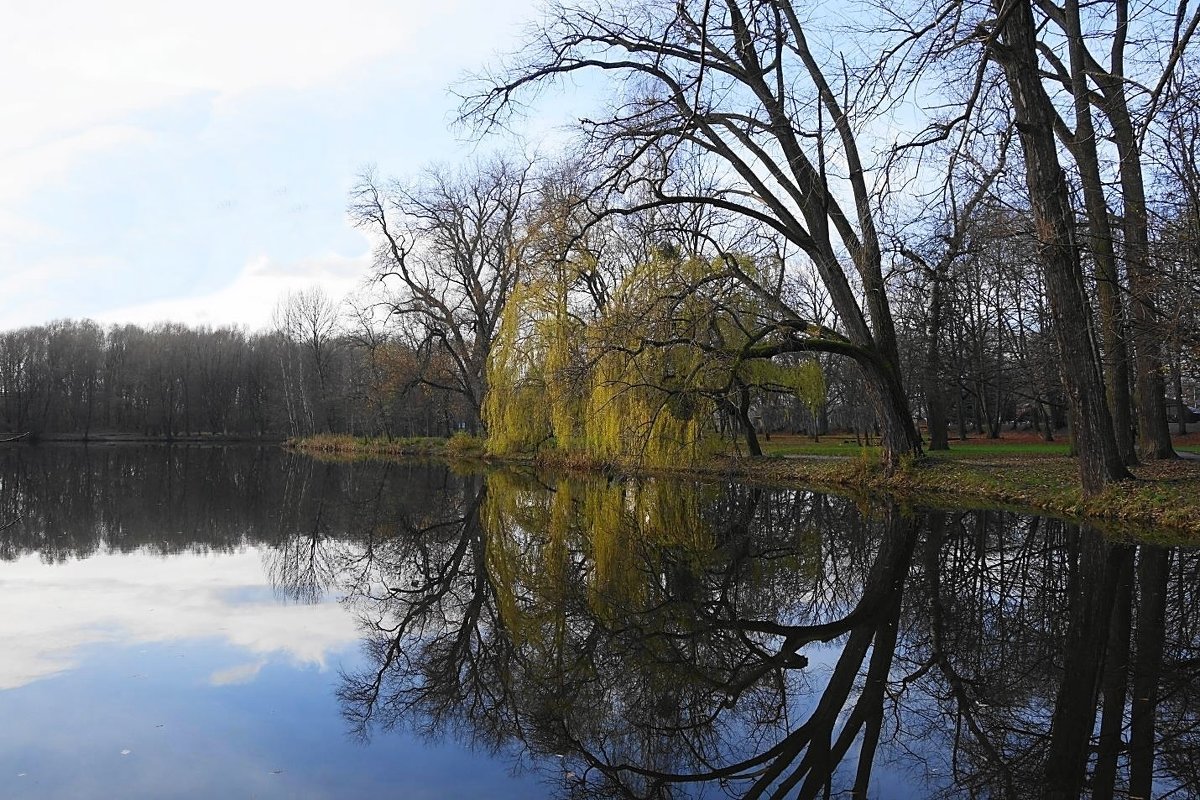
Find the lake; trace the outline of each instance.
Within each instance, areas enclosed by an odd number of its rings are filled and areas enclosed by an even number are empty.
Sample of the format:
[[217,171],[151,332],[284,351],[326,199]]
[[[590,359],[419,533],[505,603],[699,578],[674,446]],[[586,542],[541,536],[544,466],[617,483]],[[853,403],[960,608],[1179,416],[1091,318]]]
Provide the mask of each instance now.
[[665,479],[570,478],[524,470],[475,471],[420,464],[330,464],[267,447],[43,446],[0,449],[0,798],[648,797],[1155,797],[1200,795],[1200,556],[1193,550],[1133,544],[1057,520],[998,511],[921,511],[798,490]]

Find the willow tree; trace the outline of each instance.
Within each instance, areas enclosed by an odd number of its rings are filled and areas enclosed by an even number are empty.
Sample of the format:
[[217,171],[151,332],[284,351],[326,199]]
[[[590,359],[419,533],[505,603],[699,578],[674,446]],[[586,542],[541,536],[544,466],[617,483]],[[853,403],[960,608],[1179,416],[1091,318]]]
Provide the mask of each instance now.
[[483,419],[487,427],[489,451],[498,454],[511,454],[536,449],[553,438],[559,447],[569,450],[578,437],[582,389],[573,366],[581,355],[581,326],[568,314],[564,295],[546,282],[533,280],[517,288],[504,309],[487,366],[488,394],[484,397]]
[[753,454],[759,452],[750,413],[751,401],[766,392],[790,393],[812,408],[824,399],[825,386],[820,366],[810,358],[797,362],[770,344],[777,328],[765,317],[763,301],[727,274],[727,264],[736,262],[739,272],[764,280],[763,270],[750,259],[727,257],[709,260],[664,252],[627,274],[602,309],[586,321],[572,304],[569,276],[578,270],[550,270],[520,286],[506,306],[488,368],[489,393],[484,408],[491,452],[510,453],[537,448],[552,439],[560,450],[581,452],[591,459],[669,464],[687,463],[712,451],[717,445],[717,420],[720,415],[737,421]]
[[[625,201],[618,212],[677,205],[718,208],[754,222],[797,247],[818,271],[837,311],[840,329],[835,331],[806,320],[774,286],[762,284],[730,262],[727,271],[771,310],[774,333],[759,343],[774,352],[832,352],[852,358],[862,368],[881,430],[885,468],[896,468],[902,456],[920,454],[921,444],[904,390],[876,220],[878,175],[871,172],[860,150],[860,125],[871,118],[879,98],[874,78],[846,68],[843,54],[811,47],[803,8],[786,0],[717,3],[710,0],[605,0],[593,3],[553,4],[525,47],[466,104],[465,117],[485,125],[496,123],[522,98],[548,82],[578,73],[598,72],[614,80],[615,98],[609,109],[582,125],[583,143],[604,187]],[[682,166],[701,161],[718,180],[709,191],[693,192],[674,178]],[[841,64],[827,74],[823,64]]]

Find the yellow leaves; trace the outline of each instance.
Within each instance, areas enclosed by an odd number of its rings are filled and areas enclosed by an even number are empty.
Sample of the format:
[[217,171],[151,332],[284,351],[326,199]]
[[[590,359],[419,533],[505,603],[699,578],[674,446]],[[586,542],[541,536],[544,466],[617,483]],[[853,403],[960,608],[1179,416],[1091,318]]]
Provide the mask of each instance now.
[[668,564],[685,562],[698,567],[716,550],[715,536],[702,513],[715,490],[676,481],[650,479],[639,482],[611,482],[601,478],[558,480],[551,492],[538,482],[522,482],[515,474],[499,471],[488,474],[488,488],[481,517],[485,532],[489,578],[494,584],[504,625],[518,641],[535,646],[551,646],[572,603],[584,603],[601,618],[613,618],[630,609],[640,608],[659,587],[656,582]]
[[552,271],[517,288],[505,308],[488,367],[488,388],[483,411],[488,430],[488,452],[509,455],[535,450],[552,440],[560,452],[581,452],[592,460],[630,462],[653,466],[689,466],[718,450],[717,416],[737,389],[734,378],[759,389],[796,393],[811,408],[819,407],[825,396],[825,379],[817,361],[741,360],[739,354],[763,316],[761,302],[743,283],[745,276],[761,279],[762,268],[749,257],[682,258],[673,252],[662,252],[631,270],[614,290],[611,303],[586,325],[571,311],[566,273]]
[[488,451],[497,455],[509,455],[533,449],[553,435],[566,442],[573,440],[578,396],[570,381],[578,337],[566,312],[565,300],[555,288],[535,282],[515,288],[504,309],[487,365],[487,385],[482,412],[488,432]]

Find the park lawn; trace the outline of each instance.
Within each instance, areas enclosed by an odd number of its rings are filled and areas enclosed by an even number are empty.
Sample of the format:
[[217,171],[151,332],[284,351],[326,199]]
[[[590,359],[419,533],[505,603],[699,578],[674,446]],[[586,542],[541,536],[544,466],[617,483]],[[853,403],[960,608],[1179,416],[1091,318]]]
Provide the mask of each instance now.
[[[1069,455],[1069,446],[1065,441],[1047,442],[1025,438],[993,440],[978,438],[964,441],[953,440],[948,451],[932,452],[928,454],[944,459],[952,459],[986,457],[1060,457]],[[799,437],[774,437],[769,441],[759,440],[765,456],[833,456],[858,457],[865,453],[869,456],[877,456],[879,451],[878,445],[864,446],[851,439],[834,436],[823,437],[819,442]]]
[[[1069,457],[1069,444],[1062,438],[1048,443],[1037,437],[1023,433],[1008,433],[999,439],[972,437],[965,440],[951,439],[949,451],[927,451],[927,455],[944,460],[990,458]],[[789,435],[774,435],[769,442],[760,436],[760,442],[764,455],[789,457],[802,456],[814,456],[827,457],[836,456],[857,458],[863,455],[878,456],[878,445],[864,446],[845,436],[828,435],[815,442],[809,437]],[[1175,437],[1176,451],[1200,454],[1200,434],[1192,433],[1184,437]]]

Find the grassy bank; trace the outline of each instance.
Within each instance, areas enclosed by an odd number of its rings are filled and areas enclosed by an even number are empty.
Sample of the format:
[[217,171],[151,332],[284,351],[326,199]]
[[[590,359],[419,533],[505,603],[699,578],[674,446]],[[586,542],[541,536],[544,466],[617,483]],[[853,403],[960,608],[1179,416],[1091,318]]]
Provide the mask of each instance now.
[[[570,469],[589,469],[626,474],[676,474],[808,487],[866,496],[886,493],[907,504],[941,508],[998,507],[1043,513],[1092,523],[1112,531],[1163,541],[1200,540],[1200,461],[1188,460],[1144,464],[1134,469],[1135,479],[1116,484],[1097,497],[1084,500],[1079,490],[1075,461],[1066,454],[1066,445],[1022,440],[977,440],[953,444],[950,452],[934,453],[888,477],[877,468],[877,449],[833,438],[817,443],[776,438],[764,447],[768,455],[755,458],[731,454],[685,469],[645,469],[638,466],[589,463],[580,457],[547,450],[535,458],[509,459],[505,461]],[[335,436],[325,436],[288,443],[302,452],[340,459],[387,458],[426,456],[485,459],[481,441],[473,438],[385,440]],[[1191,452],[1200,448],[1184,440],[1178,449]]]

